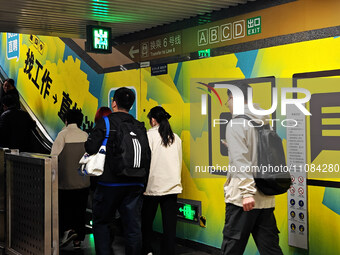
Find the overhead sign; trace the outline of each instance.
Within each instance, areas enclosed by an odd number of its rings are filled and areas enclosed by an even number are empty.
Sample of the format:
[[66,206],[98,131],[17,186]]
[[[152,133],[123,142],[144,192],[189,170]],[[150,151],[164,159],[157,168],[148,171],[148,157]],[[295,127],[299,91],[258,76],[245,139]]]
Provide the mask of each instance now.
[[[230,44],[238,43],[238,40],[244,38],[251,37],[262,33],[262,19],[260,15],[255,17],[243,18],[233,18],[211,23],[200,26],[179,31],[128,44],[118,46],[115,48],[136,62],[149,60],[183,54],[212,48],[221,47]],[[204,56],[209,55],[208,51]]]
[[128,57],[132,60],[136,62],[148,61],[154,59],[178,55],[182,54],[182,34],[181,30],[176,32],[167,34],[156,37],[151,38],[144,40],[126,44],[115,46],[116,49]]
[[223,20],[211,23],[206,24],[199,27],[191,28],[187,29],[183,31],[183,41],[185,42],[183,45],[183,52],[192,52],[198,50],[202,50],[208,48],[215,48],[242,42],[239,40],[248,41],[253,40],[253,35],[260,34],[262,33],[262,27],[261,16],[251,17],[236,17]]
[[[131,43],[127,44],[115,47],[135,62],[146,61],[159,58],[190,53],[209,48],[216,48],[279,36],[329,27],[340,26],[340,21],[336,12],[321,12],[316,8],[308,8],[310,4],[308,0],[299,0],[242,15],[217,21],[167,34]],[[306,17],[316,17],[317,15],[318,19],[312,19],[305,23]],[[288,15],[294,17],[294,19],[286,19]],[[321,24],[319,20],[323,21]]]
[[183,32],[179,31],[178,32],[167,34],[160,36],[151,38],[140,42],[140,57],[142,61],[147,60],[156,59],[156,58],[173,56],[174,55],[178,55],[182,53],[182,33]]

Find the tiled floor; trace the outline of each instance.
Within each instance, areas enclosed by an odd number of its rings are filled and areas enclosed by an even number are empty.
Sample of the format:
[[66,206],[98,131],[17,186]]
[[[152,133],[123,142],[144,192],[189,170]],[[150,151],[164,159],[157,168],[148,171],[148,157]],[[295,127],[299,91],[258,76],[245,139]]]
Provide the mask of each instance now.
[[[86,235],[85,241],[82,244],[82,248],[77,250],[73,250],[73,244],[71,243],[68,247],[61,249],[60,250],[60,255],[78,254],[85,255],[94,255],[95,253],[94,242],[93,234],[88,234],[90,235]],[[188,255],[192,254],[199,255],[208,255],[209,253],[204,252],[200,251],[178,244],[177,243],[176,250],[176,254],[181,255]],[[114,254],[117,255],[125,255],[124,245],[124,241],[122,236],[116,236],[113,246]],[[159,253],[159,242],[160,242],[159,238],[156,238],[154,246],[155,250],[155,254],[158,255]]]

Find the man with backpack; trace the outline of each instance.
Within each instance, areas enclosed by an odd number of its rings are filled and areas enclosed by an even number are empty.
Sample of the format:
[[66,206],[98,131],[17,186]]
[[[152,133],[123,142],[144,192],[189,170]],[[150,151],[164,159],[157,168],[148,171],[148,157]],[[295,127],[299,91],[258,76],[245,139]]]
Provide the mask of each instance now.
[[[226,143],[228,147],[230,171],[227,178],[224,188],[226,208],[225,223],[223,233],[222,254],[243,254],[249,238],[250,233],[252,234],[260,254],[283,254],[279,245],[279,237],[274,214],[275,200],[274,196],[265,195],[257,188],[254,178],[252,168],[258,164],[258,152],[257,148],[258,140],[258,134],[256,129],[251,123],[249,126],[248,117],[260,125],[262,120],[265,125],[268,124],[269,116],[254,115],[249,109],[247,103],[247,98],[249,85],[245,84],[238,84],[237,86],[243,93],[245,99],[244,104],[244,113],[248,118],[233,116],[233,118],[228,124],[226,130]],[[228,107],[233,115],[233,95],[228,89]],[[260,109],[257,105],[253,107]]]
[[[110,224],[115,215],[115,211],[118,210],[121,217],[124,230],[125,244],[125,254],[141,254],[142,243],[141,228],[141,219],[142,197],[148,178],[151,154],[148,142],[146,130],[143,123],[135,120],[133,116],[128,113],[135,100],[135,96],[132,90],[124,87],[116,90],[113,98],[112,105],[113,114],[108,115],[110,130],[106,147],[106,155],[104,168],[104,172],[98,179],[96,190],[93,197],[93,203],[92,207],[93,215],[93,229],[95,242],[96,254],[101,255],[112,254],[110,231]],[[97,153],[105,137],[106,131],[105,119],[100,119],[85,144],[86,152],[91,155]]]

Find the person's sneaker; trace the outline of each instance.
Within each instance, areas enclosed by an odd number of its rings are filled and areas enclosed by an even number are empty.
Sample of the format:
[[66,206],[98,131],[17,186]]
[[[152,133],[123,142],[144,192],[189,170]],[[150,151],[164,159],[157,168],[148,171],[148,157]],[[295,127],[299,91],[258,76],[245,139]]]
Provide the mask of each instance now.
[[73,241],[73,248],[76,249],[80,249],[81,247],[81,242],[79,241]]
[[77,237],[77,232],[76,234],[74,230],[67,230],[69,231],[65,231],[63,236],[60,241],[59,244],[60,247],[65,247],[73,240]]

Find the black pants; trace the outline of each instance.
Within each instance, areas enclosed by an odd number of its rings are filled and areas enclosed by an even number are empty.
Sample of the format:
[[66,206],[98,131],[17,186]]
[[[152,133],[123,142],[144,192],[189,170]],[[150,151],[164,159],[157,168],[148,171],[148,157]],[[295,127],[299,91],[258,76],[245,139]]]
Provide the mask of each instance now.
[[163,240],[161,246],[161,254],[171,255],[175,254],[176,238],[177,206],[177,194],[170,194],[172,195],[156,196],[144,196],[143,208],[142,213],[142,222],[143,244],[143,255],[153,251],[152,247],[153,233],[153,223],[157,210],[159,203],[161,210],[162,214],[163,234]]
[[61,237],[65,231],[72,229],[79,235],[75,240],[79,241],[83,241],[85,237],[85,224],[86,219],[85,217],[86,213],[86,209],[88,200],[89,188],[83,189],[65,190],[59,189],[59,232]]
[[279,245],[279,240],[278,231],[274,214],[274,208],[262,209],[254,209],[247,212],[243,211],[243,208],[230,204],[226,204],[226,211],[225,224],[223,232],[223,241],[221,250],[221,254],[226,255],[241,255],[243,254],[251,232],[259,252],[262,255],[278,255],[283,254]]
[[125,243],[125,254],[130,255],[140,255],[142,247],[141,222],[142,197],[143,187],[139,186],[116,186],[112,187],[97,185],[93,198],[93,228],[96,253],[98,255],[111,255],[112,253],[111,233],[110,225],[115,216],[115,213],[118,208],[121,218],[124,231]]

